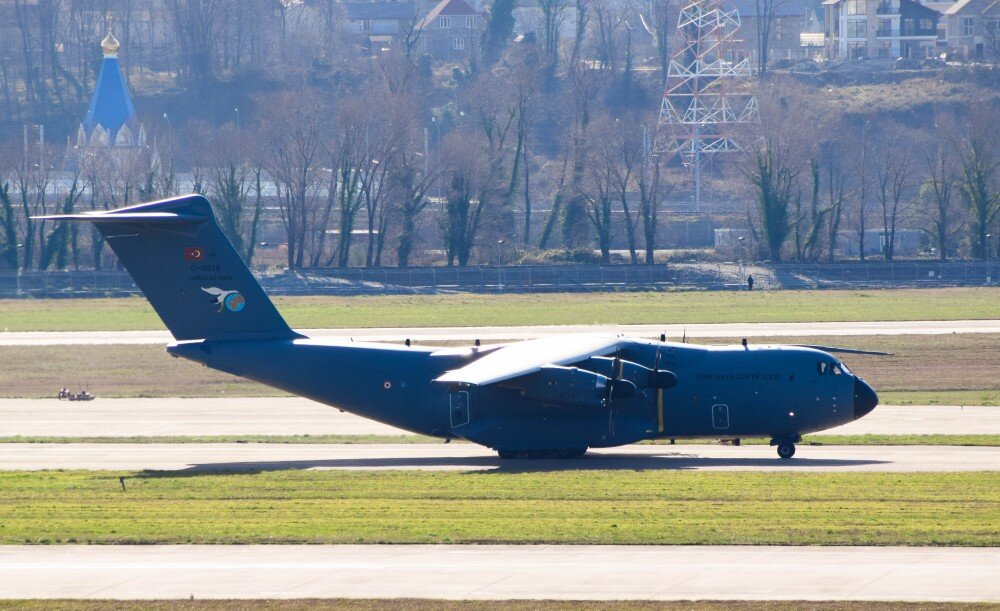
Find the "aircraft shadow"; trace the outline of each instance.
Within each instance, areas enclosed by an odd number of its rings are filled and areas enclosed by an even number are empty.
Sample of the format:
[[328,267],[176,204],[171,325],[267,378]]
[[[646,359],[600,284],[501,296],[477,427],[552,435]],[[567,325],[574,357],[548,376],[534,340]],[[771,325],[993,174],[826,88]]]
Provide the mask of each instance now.
[[776,458],[741,458],[737,457],[715,458],[679,452],[659,455],[647,455],[595,453],[572,459],[530,459],[502,460],[495,456],[445,457],[397,457],[245,462],[209,463],[195,465],[186,469],[171,471],[142,471],[140,477],[159,478],[184,477],[211,474],[248,474],[293,470],[324,469],[416,469],[470,471],[489,471],[513,473],[603,470],[642,471],[711,469],[760,470],[779,468],[783,471],[842,470],[890,463],[882,460],[831,459],[796,458],[786,461]]

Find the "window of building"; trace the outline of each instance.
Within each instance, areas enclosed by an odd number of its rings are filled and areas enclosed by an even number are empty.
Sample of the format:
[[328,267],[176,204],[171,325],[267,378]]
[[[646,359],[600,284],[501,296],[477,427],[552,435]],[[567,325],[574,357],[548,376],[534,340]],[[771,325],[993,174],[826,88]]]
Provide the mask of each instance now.
[[466,46],[466,39],[463,37],[454,37],[453,40],[453,49],[457,51],[461,51],[465,50]]
[[475,22],[475,17],[470,16],[466,18],[466,27],[470,29],[472,29],[476,27]]
[[884,41],[878,41],[878,57],[883,59],[892,57],[892,45],[891,41],[886,40]]
[[879,19],[878,24],[877,36],[882,37],[887,37],[893,35],[892,30],[892,21],[889,19]]
[[975,19],[972,17],[963,17],[962,20],[962,28],[964,36],[971,36],[974,34],[975,24]]
[[867,14],[867,4],[866,0],[847,0],[846,5],[846,15],[863,15]]
[[867,57],[868,55],[866,42],[848,42],[847,45],[848,57],[851,59],[855,59]]
[[846,38],[866,38],[867,34],[866,30],[867,22],[866,20],[850,20],[846,22]]
[[922,31],[932,31],[934,28],[933,22],[929,19],[925,18],[919,19],[918,26]]
[[438,21],[441,28],[451,28],[451,17],[439,17]]
[[774,20],[775,34],[775,40],[781,40],[782,35],[781,22],[781,18],[777,18]]
[[363,22],[363,31],[372,31],[373,27],[373,20],[369,19],[365,19]]
[[996,18],[990,18],[985,21],[985,25],[988,33],[992,35],[993,34],[1000,33],[1000,19]]

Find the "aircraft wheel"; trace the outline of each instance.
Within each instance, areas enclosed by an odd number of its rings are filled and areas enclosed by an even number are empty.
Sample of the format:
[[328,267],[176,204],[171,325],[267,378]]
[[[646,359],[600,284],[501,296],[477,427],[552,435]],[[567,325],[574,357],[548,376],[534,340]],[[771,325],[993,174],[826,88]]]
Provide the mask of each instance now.
[[795,453],[795,445],[790,443],[782,443],[777,446],[777,452],[780,458],[785,459],[789,459],[793,457]]

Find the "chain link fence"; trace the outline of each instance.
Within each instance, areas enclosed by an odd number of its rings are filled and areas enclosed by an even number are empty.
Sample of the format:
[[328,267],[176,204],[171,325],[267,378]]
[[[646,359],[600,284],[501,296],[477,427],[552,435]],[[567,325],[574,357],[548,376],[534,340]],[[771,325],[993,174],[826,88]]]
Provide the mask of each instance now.
[[[736,290],[745,288],[745,279],[737,264],[687,263],[681,264],[642,266],[621,265],[605,266],[581,265],[444,268],[438,267],[365,269],[313,269],[258,276],[266,291],[274,295],[347,295],[452,292],[512,293],[678,289],[699,290]],[[745,269],[755,277],[756,287],[766,290],[790,289],[949,286],[981,286],[995,284],[996,264],[981,261],[929,262],[754,265]],[[125,271],[75,271],[71,272],[50,272],[0,273],[0,298],[32,297],[41,298],[139,295],[140,291]]]

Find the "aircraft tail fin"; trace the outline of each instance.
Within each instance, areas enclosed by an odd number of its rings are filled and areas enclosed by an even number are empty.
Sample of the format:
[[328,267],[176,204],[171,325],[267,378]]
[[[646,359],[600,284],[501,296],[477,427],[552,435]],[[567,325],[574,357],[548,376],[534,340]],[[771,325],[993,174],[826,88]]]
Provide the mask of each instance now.
[[199,195],[189,195],[103,212],[39,217],[54,220],[93,222],[170,331],[177,340],[213,339],[276,339],[301,337],[290,329],[219,226],[207,199]]

